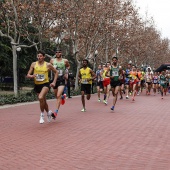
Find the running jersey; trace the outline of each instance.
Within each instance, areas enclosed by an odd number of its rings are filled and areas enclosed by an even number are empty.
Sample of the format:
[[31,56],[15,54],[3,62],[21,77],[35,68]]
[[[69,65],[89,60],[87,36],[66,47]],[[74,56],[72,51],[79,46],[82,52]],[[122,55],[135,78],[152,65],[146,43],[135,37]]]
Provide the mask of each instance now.
[[137,76],[137,72],[135,71],[131,71],[130,74],[131,82],[133,82],[138,79]]
[[107,70],[109,69],[106,67],[107,68],[103,68],[103,71],[102,76],[103,80],[106,79],[110,78],[109,79],[111,78],[109,77],[108,77],[105,75]]
[[151,82],[152,79],[152,75],[147,73],[146,74],[146,82]]
[[140,81],[142,77],[142,72],[140,71],[137,72],[138,78]]
[[126,79],[127,78],[129,78],[130,74],[130,69],[126,69],[125,72]]
[[166,79],[165,75],[160,75],[160,84],[165,84],[166,83]]
[[48,73],[47,62],[44,62],[43,65],[39,65],[37,61],[34,67],[34,73],[36,76],[34,79],[34,83],[37,84],[41,84],[48,83],[49,82]]
[[63,58],[60,62],[55,59],[54,58],[53,65],[58,71],[58,76],[63,76],[65,73],[66,67],[65,66],[65,62]]
[[82,79],[81,84],[92,84],[92,80],[88,81],[86,80],[93,77],[92,76],[90,70],[92,70],[88,67],[84,69],[85,68],[82,68],[80,69],[81,79]]
[[103,81],[103,79],[101,75],[101,71],[103,70],[97,70],[96,73],[97,78],[97,82]]
[[158,76],[153,76],[153,83],[156,84],[158,83]]
[[111,66],[110,71],[110,75],[113,76],[114,76],[113,81],[118,81],[119,79],[119,66],[115,67]]
[[145,74],[142,70],[140,80],[144,80],[144,76]]

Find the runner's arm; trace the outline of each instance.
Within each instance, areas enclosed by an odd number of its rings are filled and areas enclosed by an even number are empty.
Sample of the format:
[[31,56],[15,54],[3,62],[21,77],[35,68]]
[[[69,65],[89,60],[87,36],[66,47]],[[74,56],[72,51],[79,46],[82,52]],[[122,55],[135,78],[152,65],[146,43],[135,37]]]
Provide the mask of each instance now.
[[34,61],[31,65],[26,77],[29,78],[33,78],[37,75],[32,74],[34,70],[35,63]]

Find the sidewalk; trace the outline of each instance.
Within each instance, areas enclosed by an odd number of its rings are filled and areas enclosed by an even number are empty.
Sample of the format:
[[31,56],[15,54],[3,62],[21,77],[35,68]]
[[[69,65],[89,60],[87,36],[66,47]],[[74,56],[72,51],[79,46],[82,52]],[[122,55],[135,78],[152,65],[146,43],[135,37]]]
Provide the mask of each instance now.
[[[65,105],[60,108],[59,114],[56,120],[49,123],[47,121],[43,124],[39,124],[39,118],[40,114],[38,102],[26,104],[5,107],[1,107],[0,112],[0,170],[170,170],[170,113],[169,109],[170,103],[170,93],[162,99],[160,94],[147,96],[145,95],[136,96],[135,102],[126,99],[118,100],[114,112],[110,110],[112,99],[110,95],[108,106],[97,102],[97,95],[93,94],[90,101],[86,101],[86,106],[87,112],[81,112],[82,107],[80,96],[67,99]],[[49,100],[48,102],[50,109],[54,110],[56,100]]]

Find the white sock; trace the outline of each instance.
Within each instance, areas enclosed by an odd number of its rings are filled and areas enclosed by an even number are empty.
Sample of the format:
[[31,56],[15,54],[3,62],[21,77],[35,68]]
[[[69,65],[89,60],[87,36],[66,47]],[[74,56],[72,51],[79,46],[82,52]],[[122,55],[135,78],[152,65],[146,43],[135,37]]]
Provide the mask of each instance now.
[[41,116],[44,117],[44,112],[41,112]]

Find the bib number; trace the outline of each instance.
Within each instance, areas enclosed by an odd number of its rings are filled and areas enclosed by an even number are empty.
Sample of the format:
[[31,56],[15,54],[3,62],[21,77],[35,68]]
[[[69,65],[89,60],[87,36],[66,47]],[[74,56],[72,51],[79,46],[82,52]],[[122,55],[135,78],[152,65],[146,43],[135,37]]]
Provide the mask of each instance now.
[[58,75],[61,76],[63,75],[63,70],[58,70]]
[[81,83],[84,84],[88,84],[88,83],[87,79],[82,79]]
[[118,73],[118,71],[112,71],[112,76],[119,76]]
[[36,77],[36,81],[40,81],[40,82],[45,80],[45,75],[43,74],[37,74]]

